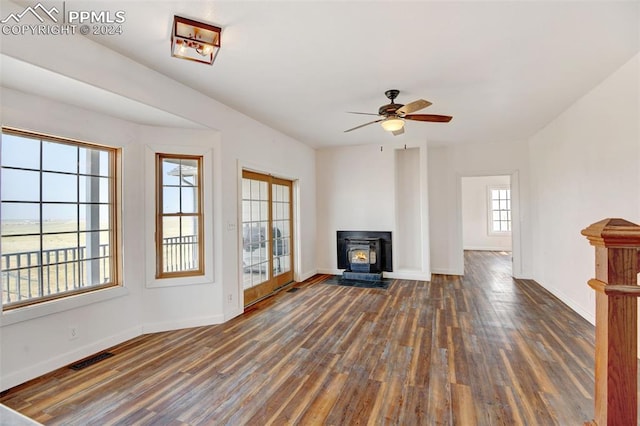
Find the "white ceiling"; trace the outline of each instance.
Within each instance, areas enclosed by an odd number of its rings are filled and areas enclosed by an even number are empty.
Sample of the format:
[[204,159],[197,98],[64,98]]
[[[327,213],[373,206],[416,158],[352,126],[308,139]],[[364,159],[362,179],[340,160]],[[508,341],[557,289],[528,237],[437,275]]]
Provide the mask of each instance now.
[[[346,134],[342,131],[376,118],[345,113],[349,111],[374,112],[387,101],[383,91],[393,88],[401,90],[397,101],[404,104],[422,97],[434,104],[420,113],[453,115],[451,123],[408,122],[404,140],[428,140],[431,145],[518,141],[531,136],[638,52],[640,43],[640,3],[601,1],[502,1],[498,2],[404,1],[200,1],[72,2],[75,9],[125,10],[126,18],[121,36],[93,36],[95,41],[156,70],[313,147],[388,142],[395,138],[375,124]],[[213,67],[170,57],[170,32],[174,13],[223,27],[222,47]]]

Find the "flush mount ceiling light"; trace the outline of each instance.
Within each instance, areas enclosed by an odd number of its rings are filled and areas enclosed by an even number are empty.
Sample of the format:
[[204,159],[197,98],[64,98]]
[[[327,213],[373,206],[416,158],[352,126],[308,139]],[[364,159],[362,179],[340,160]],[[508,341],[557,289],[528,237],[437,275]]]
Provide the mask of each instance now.
[[401,119],[397,117],[392,117],[385,119],[380,123],[384,130],[390,132],[398,131],[404,127],[404,120]]
[[208,24],[177,16],[174,16],[173,28],[171,42],[171,48],[172,56],[204,63],[211,65],[214,61],[220,47],[221,37],[221,28]]

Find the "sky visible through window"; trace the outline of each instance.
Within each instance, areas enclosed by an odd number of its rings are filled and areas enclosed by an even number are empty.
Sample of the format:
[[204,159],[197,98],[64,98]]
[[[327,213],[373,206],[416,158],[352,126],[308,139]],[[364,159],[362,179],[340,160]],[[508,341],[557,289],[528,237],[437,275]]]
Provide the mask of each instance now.
[[116,213],[112,190],[116,177],[112,161],[115,161],[115,150],[80,142],[61,140],[51,137],[27,134],[18,134],[3,130],[0,142],[0,208],[2,245],[2,303],[6,306],[18,307],[68,292],[82,292],[95,286],[115,285],[113,234]]
[[198,175],[197,161],[190,159],[164,159],[162,163],[163,185],[163,213],[195,213],[197,210],[196,199]]
[[[36,139],[18,136],[4,133],[2,137],[1,150],[2,166],[11,167],[3,170],[0,188],[2,199],[2,221],[40,221],[40,214],[38,204],[40,200],[40,190],[42,190],[43,212],[43,221],[85,220],[85,208],[77,209],[75,205],[63,203],[109,202],[108,153],[104,151],[97,151],[98,165],[91,170],[91,161],[87,161],[88,153],[92,149],[54,142],[42,141]],[[90,195],[91,199],[87,199],[89,193],[81,187],[89,185],[92,181],[98,185],[97,194]],[[42,150],[42,188],[40,188],[40,166],[41,148]],[[89,177],[82,174],[99,175]]]

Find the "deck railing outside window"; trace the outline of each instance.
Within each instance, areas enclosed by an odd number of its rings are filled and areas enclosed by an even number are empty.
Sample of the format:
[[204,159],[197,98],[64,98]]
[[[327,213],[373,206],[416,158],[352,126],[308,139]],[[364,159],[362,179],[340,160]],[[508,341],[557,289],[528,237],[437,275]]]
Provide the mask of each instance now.
[[[15,303],[37,297],[42,297],[60,294],[88,286],[93,286],[110,282],[109,244],[100,244],[97,257],[87,258],[86,247],[70,247],[39,251],[28,251],[2,254],[0,264],[2,271],[2,296],[3,304]],[[177,270],[187,270],[197,267],[198,261],[197,235],[167,238],[163,239],[163,249],[166,257],[170,262],[168,266],[170,271]],[[88,268],[99,268],[91,272]],[[87,277],[92,277],[90,284]]]
[[197,270],[199,263],[198,255],[199,251],[198,240],[198,235],[187,235],[180,237],[171,237],[163,238],[162,248],[165,262],[165,268],[166,272],[182,271]]

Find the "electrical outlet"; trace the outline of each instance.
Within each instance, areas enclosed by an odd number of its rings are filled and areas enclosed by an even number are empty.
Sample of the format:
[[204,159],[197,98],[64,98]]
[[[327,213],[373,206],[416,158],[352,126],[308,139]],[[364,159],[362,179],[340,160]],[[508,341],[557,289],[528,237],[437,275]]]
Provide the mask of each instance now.
[[229,303],[231,303],[233,299],[232,294],[228,294],[228,295],[227,299]]
[[78,338],[79,336],[78,326],[74,326],[69,326],[69,340],[74,340]]

